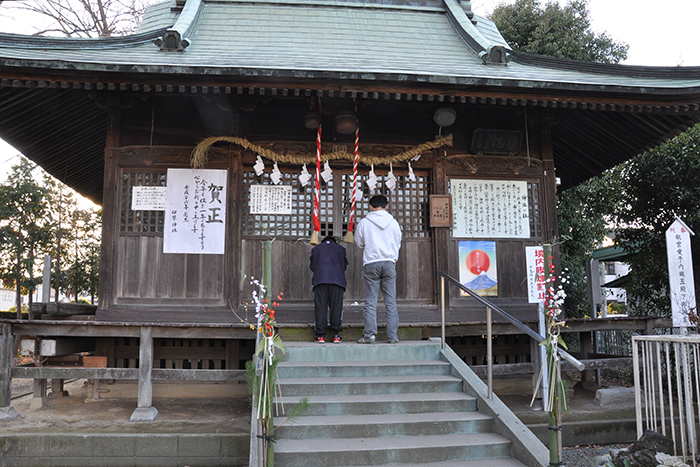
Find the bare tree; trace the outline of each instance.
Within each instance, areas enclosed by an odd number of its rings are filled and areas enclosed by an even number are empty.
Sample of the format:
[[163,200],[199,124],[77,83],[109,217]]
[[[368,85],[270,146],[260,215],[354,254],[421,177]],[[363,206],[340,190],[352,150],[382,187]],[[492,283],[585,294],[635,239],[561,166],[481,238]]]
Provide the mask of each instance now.
[[0,0],[0,6],[12,5],[5,12],[6,16],[11,16],[11,10],[18,10],[32,13],[42,17],[47,20],[46,27],[36,27],[35,35],[62,35],[68,37],[103,37],[115,35],[126,35],[136,30],[149,0],[4,0]]

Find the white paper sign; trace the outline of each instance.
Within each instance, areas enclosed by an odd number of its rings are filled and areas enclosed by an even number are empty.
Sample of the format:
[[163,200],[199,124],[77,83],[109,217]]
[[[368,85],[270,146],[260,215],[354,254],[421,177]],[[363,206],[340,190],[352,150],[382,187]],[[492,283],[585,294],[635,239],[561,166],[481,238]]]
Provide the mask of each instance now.
[[527,284],[529,303],[540,303],[544,302],[545,294],[545,262],[543,248],[540,246],[526,246],[526,253]]
[[292,214],[292,187],[288,185],[281,185],[277,186],[267,185],[251,185],[249,206],[251,214]]
[[166,204],[166,192],[167,188],[162,186],[132,186],[131,210],[161,211],[165,210]]
[[693,233],[678,217],[674,222],[665,232],[669,273],[670,293],[673,327],[686,327],[691,326],[688,317],[689,312],[696,313],[696,302],[694,286],[694,279],[690,238]]
[[530,238],[527,181],[469,180],[452,179],[450,182],[452,199],[453,224],[452,235],[458,238]]
[[166,208],[163,253],[223,254],[225,242],[227,170],[168,169],[167,176]]

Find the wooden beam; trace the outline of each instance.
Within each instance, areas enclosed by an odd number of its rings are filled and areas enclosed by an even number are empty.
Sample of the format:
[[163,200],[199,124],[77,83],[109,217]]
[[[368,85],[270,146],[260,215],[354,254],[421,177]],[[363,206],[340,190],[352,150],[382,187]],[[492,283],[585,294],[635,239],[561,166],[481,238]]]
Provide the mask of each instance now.
[[57,321],[44,320],[37,322],[28,322],[24,321],[12,323],[12,333],[16,335],[59,336],[92,337],[140,337],[140,326],[147,325],[153,327],[153,338],[173,338],[196,339],[206,338],[213,339],[250,339],[255,337],[254,331],[245,326],[219,325],[206,326],[172,325],[163,325],[159,323],[141,323],[130,325],[122,323],[102,323],[90,321],[81,322]]
[[[496,364],[492,366],[494,376],[507,376],[512,375],[533,374],[535,367],[533,363],[516,363],[514,364]],[[487,366],[484,365],[469,366],[478,376],[484,378],[487,374]]]
[[[106,368],[84,367],[14,367],[11,371],[11,378],[30,379],[102,379],[125,380],[139,380],[139,369],[133,368]],[[209,370],[187,369],[152,369],[152,381],[196,381],[223,382],[242,381],[246,379],[245,370]]]
[[[612,358],[592,359],[578,360],[584,364],[586,370],[621,368],[631,368],[633,365],[631,357],[621,357],[619,358]],[[562,370],[577,370],[574,366],[564,360],[562,363]]]

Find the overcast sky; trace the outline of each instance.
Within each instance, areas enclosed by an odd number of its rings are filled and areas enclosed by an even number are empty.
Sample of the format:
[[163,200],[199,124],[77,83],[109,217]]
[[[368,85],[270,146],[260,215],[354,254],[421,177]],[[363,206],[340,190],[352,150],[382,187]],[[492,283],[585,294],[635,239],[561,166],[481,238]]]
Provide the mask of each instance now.
[[[598,32],[606,31],[614,40],[629,44],[628,59],[623,63],[633,65],[666,66],[700,66],[700,49],[697,45],[697,20],[700,16],[700,0],[589,0],[593,29]],[[11,0],[0,3],[0,32],[31,34],[34,30],[32,24],[39,20],[8,8],[20,2]],[[10,166],[17,163],[17,151],[0,139],[0,173],[6,174]],[[498,3],[512,3],[512,1],[492,0],[471,0],[472,8],[478,15],[487,16]],[[559,0],[563,5],[567,1]]]

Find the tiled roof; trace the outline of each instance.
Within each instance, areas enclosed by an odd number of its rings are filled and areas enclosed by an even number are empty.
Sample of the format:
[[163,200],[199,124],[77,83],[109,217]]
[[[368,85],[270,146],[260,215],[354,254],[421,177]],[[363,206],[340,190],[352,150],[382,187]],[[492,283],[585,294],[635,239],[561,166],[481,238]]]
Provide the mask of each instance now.
[[332,77],[338,79],[381,80],[443,84],[524,87],[538,89],[560,89],[645,92],[645,88],[691,88],[700,86],[700,70],[684,75],[670,73],[660,77],[654,73],[638,74],[619,66],[615,69],[598,63],[594,71],[576,62],[550,60],[555,66],[524,59],[510,61],[506,66],[484,64],[473,44],[505,47],[505,42],[491,21],[475,15],[476,27],[472,26],[456,0],[433,1],[329,0],[188,0],[195,10],[188,22],[188,45],[183,52],[161,51],[152,40],[174,25],[179,15],[173,1],[151,6],[145,16],[138,35],[125,38],[93,39],[36,39],[35,43],[20,40],[18,36],[0,34],[0,65],[22,66],[29,62],[33,68],[70,68],[100,71],[228,76],[281,76],[301,78]]

